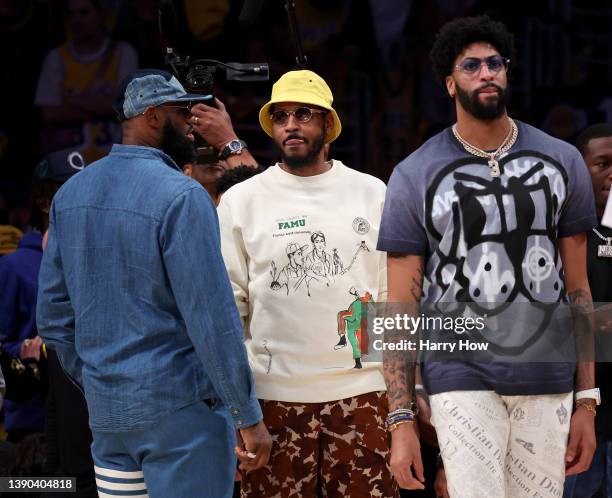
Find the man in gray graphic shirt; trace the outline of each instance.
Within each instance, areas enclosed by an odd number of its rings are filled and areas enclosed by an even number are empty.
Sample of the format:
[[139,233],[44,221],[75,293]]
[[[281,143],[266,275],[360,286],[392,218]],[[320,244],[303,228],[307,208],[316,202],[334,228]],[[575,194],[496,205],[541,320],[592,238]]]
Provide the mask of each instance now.
[[[396,167],[388,187],[377,249],[388,252],[389,302],[418,303],[441,311],[466,309],[475,314],[496,313],[515,303],[558,303],[568,298],[577,308],[588,310],[592,302],[586,272],[585,233],[596,224],[590,180],[578,150],[528,125],[511,119],[506,112],[508,73],[514,52],[513,38],[502,24],[482,16],[454,20],[441,29],[431,53],[434,68],[456,106],[457,124],[435,136]],[[592,362],[523,364],[506,362],[435,361],[423,363],[422,377],[430,398],[433,424],[437,433],[451,497],[550,497],[562,495],[565,472],[572,475],[588,468],[595,446],[593,416],[596,400]],[[418,437],[410,422],[414,390],[414,359],[393,352],[385,355],[385,371],[392,423],[392,470],[401,487],[421,489],[423,476]],[[512,343],[513,332],[501,338]]]

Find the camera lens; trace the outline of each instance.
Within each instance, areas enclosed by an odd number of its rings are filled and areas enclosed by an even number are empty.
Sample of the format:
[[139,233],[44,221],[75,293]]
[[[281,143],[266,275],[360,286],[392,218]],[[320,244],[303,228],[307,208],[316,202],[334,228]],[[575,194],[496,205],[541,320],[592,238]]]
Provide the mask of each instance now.
[[186,77],[186,83],[189,90],[201,92],[211,92],[213,87],[213,77],[210,69],[202,65],[195,65],[190,67]]

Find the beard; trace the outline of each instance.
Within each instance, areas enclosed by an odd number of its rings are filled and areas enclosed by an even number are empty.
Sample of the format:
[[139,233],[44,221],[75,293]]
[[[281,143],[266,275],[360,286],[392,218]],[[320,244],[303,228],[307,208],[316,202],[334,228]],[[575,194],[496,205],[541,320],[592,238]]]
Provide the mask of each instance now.
[[162,130],[162,135],[160,143],[160,149],[165,153],[181,168],[186,164],[195,162],[196,157],[194,144],[185,134],[181,132],[167,118]]
[[[324,128],[320,135],[313,140],[306,152],[303,156],[286,156],[282,147],[277,144],[277,147],[280,153],[283,163],[287,165],[288,167],[298,169],[310,165],[316,160],[324,145],[326,131]],[[286,140],[292,138],[302,138],[305,142],[306,145],[310,145],[308,141],[302,137],[294,137],[290,135]]]
[[[491,121],[502,116],[506,109],[506,104],[509,99],[509,90],[503,88],[496,84],[490,83],[471,92],[464,91],[457,83],[456,88],[457,94],[460,103],[464,110],[476,118],[485,121]],[[489,87],[495,87],[498,91],[498,95],[495,101],[484,103],[479,99],[480,91]]]

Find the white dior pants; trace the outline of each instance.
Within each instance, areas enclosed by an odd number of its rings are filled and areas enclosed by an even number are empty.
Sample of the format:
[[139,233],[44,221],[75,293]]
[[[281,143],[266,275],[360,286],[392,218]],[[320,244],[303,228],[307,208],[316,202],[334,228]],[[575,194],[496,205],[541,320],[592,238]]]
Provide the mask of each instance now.
[[492,391],[453,391],[430,396],[431,410],[431,420],[436,430],[447,479],[449,495],[454,498],[562,498],[565,475],[565,456],[573,399],[572,393],[556,395],[502,396]]

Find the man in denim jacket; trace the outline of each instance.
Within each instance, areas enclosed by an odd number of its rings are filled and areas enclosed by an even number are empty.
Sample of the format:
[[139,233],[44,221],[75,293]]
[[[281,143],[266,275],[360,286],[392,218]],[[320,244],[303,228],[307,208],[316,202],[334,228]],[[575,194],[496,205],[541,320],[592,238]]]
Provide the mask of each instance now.
[[114,106],[123,124],[123,144],[114,146],[110,154],[68,181],[55,196],[50,215],[49,239],[41,268],[37,315],[39,332],[49,346],[55,349],[67,373],[85,390],[93,436],[92,452],[99,495],[180,498],[202,496],[202,476],[206,476],[206,496],[230,497],[235,469],[234,429],[238,429],[245,445],[235,451],[247,471],[266,465],[272,442],[263,424],[242,339],[242,329],[220,251],[218,223],[214,205],[199,184],[183,175],[178,166],[193,148],[191,103],[213,98],[187,94],[178,81],[165,71],[141,70],[131,74],[122,85]]

